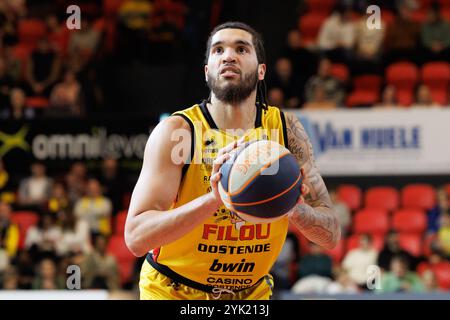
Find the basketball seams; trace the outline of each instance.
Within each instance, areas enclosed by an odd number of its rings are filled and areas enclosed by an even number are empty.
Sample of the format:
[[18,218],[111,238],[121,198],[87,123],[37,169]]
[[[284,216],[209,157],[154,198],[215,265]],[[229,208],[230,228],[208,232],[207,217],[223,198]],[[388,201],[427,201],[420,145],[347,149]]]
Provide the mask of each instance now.
[[294,182],[290,187],[285,190],[281,192],[276,195],[266,199],[254,202],[241,203],[231,202],[226,202],[232,205],[244,206],[248,206],[261,204],[275,199],[280,197],[291,190],[298,183],[301,178],[301,172]]
[[[273,159],[262,167],[250,178],[237,190],[229,193],[229,197],[236,195],[240,193],[253,182],[255,181],[258,176],[260,176],[263,171],[272,165],[276,161],[278,161],[282,158],[290,154],[290,153],[287,149],[284,154],[282,154],[276,158]],[[230,173],[229,177],[229,179],[231,175]]]

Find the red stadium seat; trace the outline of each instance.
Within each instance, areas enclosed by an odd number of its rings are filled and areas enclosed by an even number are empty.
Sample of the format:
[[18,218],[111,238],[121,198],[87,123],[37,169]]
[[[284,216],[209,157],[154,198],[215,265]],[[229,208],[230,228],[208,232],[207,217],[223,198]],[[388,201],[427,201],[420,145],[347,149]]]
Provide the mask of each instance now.
[[383,80],[381,76],[366,74],[368,75],[363,75],[355,77],[353,80],[353,88],[356,90],[360,91],[360,90],[364,91],[375,92],[380,92],[381,87]]
[[400,209],[393,214],[392,221],[392,227],[396,230],[400,232],[413,233],[419,234],[425,231],[427,226],[427,218],[425,212],[419,209]]
[[133,255],[128,249],[125,243],[124,236],[122,235],[113,235],[109,240],[107,250],[107,252],[115,257],[118,264],[121,284],[123,284],[130,280],[132,276],[134,264],[136,259]]
[[381,19],[386,25],[387,26],[391,25],[395,20],[395,16],[392,11],[383,9],[382,11],[381,9]]
[[365,205],[366,207],[383,209],[389,211],[393,211],[398,209],[400,200],[399,192],[394,187],[384,186],[377,187],[373,187],[368,189],[365,194]]
[[380,98],[380,90],[382,82],[383,81],[381,77],[376,75],[361,75],[363,76],[358,76],[353,79],[353,92],[348,96],[347,100],[347,104],[349,107],[360,106],[367,106],[372,105],[378,102]]
[[[346,246],[346,250],[348,253],[348,251],[356,248],[359,247],[359,243],[361,235],[357,234],[353,234],[355,235],[352,235],[347,238]],[[375,234],[373,235],[372,236],[372,242],[375,249],[379,252],[383,249],[384,245],[384,236],[382,235]]]
[[116,15],[120,7],[125,0],[103,0],[103,11],[105,15],[109,17],[114,16]]
[[415,22],[420,24],[424,23],[427,17],[427,10],[425,9],[420,9],[419,7],[419,9],[412,11],[410,16],[411,20]]
[[446,9],[450,9],[450,2],[447,0],[440,0],[436,1],[439,3],[440,8],[445,10]]
[[308,8],[308,12],[313,13],[317,13],[325,15],[327,15],[331,13],[336,3],[336,0],[306,0],[307,8]]
[[11,218],[12,222],[18,225],[19,229],[19,249],[23,249],[24,245],[27,232],[30,227],[35,225],[38,223],[39,217],[37,213],[32,211],[16,211],[12,213]]
[[114,221],[114,234],[117,235],[124,235],[125,223],[127,216],[127,211],[125,210],[117,213],[117,214]]
[[354,232],[357,234],[367,233],[374,234],[386,234],[390,227],[388,212],[381,209],[377,209],[367,208],[362,210],[361,210],[356,213],[353,220],[354,224]]
[[428,184],[409,184],[402,189],[401,194],[402,202],[402,206],[406,208],[416,208],[426,210],[430,210],[435,206],[436,202],[436,192],[433,186]]
[[450,8],[443,8],[445,9],[441,9],[441,14],[443,18],[444,19],[448,22],[450,23]]
[[313,13],[300,16],[298,24],[302,37],[302,41],[305,46],[310,45],[315,43],[322,24],[326,18],[326,15],[320,14]]
[[339,264],[341,261],[344,255],[345,245],[345,241],[342,237],[334,249],[326,249],[324,253],[330,256],[335,264]]
[[429,9],[434,0],[417,0],[420,9]]
[[34,97],[30,97],[26,98],[26,104],[28,107],[35,108],[47,108],[49,105],[49,101],[47,98],[40,96],[32,96]]
[[354,211],[359,209],[361,207],[362,197],[362,192],[360,188],[358,186],[349,184],[341,184],[343,185],[339,185],[336,191],[338,198],[342,201],[348,206],[350,210]]
[[289,231],[296,236],[297,239],[299,244],[299,254],[302,255],[309,253],[310,250],[309,245],[309,241],[296,227],[291,224],[289,224]]
[[433,244],[437,239],[438,238],[436,233],[431,233],[433,234],[429,234],[425,235],[423,246],[423,255],[427,257],[429,257],[432,253],[432,246]]
[[45,24],[42,20],[38,19],[25,19],[19,20],[18,27],[18,31],[19,41],[24,44],[32,48],[37,44],[38,40],[46,34],[46,28]]
[[418,257],[422,255],[422,238],[420,234],[406,233],[400,233],[399,236],[399,241],[400,247],[414,256]]
[[429,263],[425,261],[423,261],[417,265],[416,272],[420,275],[422,275],[426,270],[430,270],[432,269],[432,265]]
[[450,82],[450,64],[446,62],[431,62],[426,64],[422,67],[421,72],[422,81],[430,90],[431,95],[434,101],[438,102],[439,104],[444,105],[448,103],[448,89]]
[[345,83],[346,82],[348,81],[349,77],[349,70],[346,64],[334,63],[331,67],[331,74],[336,78]]
[[375,104],[379,101],[380,96],[379,93],[360,91],[356,91],[349,94],[346,100],[346,104],[348,107],[367,106],[371,106]]
[[386,68],[386,80],[388,84],[392,85],[396,88],[398,96],[399,103],[402,105],[409,106],[413,101],[414,95],[414,91],[418,81],[418,70],[416,66],[410,62],[403,61],[392,64]]
[[434,265],[432,265],[432,269],[434,272],[436,276],[439,287],[446,290],[450,290],[450,262],[446,261],[444,261],[438,263]]

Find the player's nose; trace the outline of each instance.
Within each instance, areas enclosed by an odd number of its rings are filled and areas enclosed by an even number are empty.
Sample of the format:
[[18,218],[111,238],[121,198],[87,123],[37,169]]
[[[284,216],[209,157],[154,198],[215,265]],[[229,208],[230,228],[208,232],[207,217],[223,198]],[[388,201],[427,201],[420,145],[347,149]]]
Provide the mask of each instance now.
[[231,48],[226,48],[222,56],[222,61],[225,63],[235,62],[236,60],[236,51]]

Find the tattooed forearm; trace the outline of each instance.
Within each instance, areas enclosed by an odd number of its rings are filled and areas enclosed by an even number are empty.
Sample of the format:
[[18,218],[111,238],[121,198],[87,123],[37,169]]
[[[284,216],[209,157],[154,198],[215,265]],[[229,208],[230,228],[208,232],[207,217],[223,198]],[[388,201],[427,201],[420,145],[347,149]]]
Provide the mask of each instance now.
[[297,206],[297,209],[292,212],[290,219],[308,239],[324,247],[329,248],[334,247],[340,237],[340,227],[337,219],[332,209],[332,203],[325,184],[314,162],[313,150],[310,141],[304,128],[296,117],[290,114],[286,114],[287,134],[288,143],[290,151],[295,155],[300,165],[304,170],[303,183],[309,188],[309,193],[304,196],[305,203]]
[[306,238],[315,243],[328,249],[334,248],[340,237],[340,228],[337,220],[329,208],[319,207],[314,208],[306,204],[299,204],[295,210],[290,215],[290,220],[303,234]]

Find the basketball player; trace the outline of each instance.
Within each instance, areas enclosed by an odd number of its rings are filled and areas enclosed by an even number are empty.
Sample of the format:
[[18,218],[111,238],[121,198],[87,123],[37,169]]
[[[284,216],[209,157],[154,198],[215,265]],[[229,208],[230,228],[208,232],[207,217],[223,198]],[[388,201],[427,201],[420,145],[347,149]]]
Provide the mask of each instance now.
[[[264,79],[266,70],[264,49],[260,35],[248,25],[236,22],[228,22],[215,28],[208,39],[204,71],[207,83],[211,91],[208,100],[192,107],[175,113],[156,126],[147,142],[141,173],[133,192],[125,229],[126,246],[137,256],[147,255],[142,267],[139,286],[141,299],[270,299],[272,292],[273,280],[269,273],[282,247],[290,222],[310,240],[326,248],[333,248],[341,236],[339,224],[331,209],[331,202],[325,185],[314,163],[312,147],[304,129],[295,116],[282,113],[278,108],[267,106],[265,99]],[[229,157],[229,153],[247,140],[272,139],[284,145],[296,156],[305,176],[304,183],[309,191],[289,214],[272,223],[253,224],[243,221],[224,207],[217,190],[220,166]],[[182,161],[174,161],[175,150],[187,150]],[[187,132],[182,139],[173,139],[173,132]],[[242,134],[232,135],[228,129],[241,129]]]

